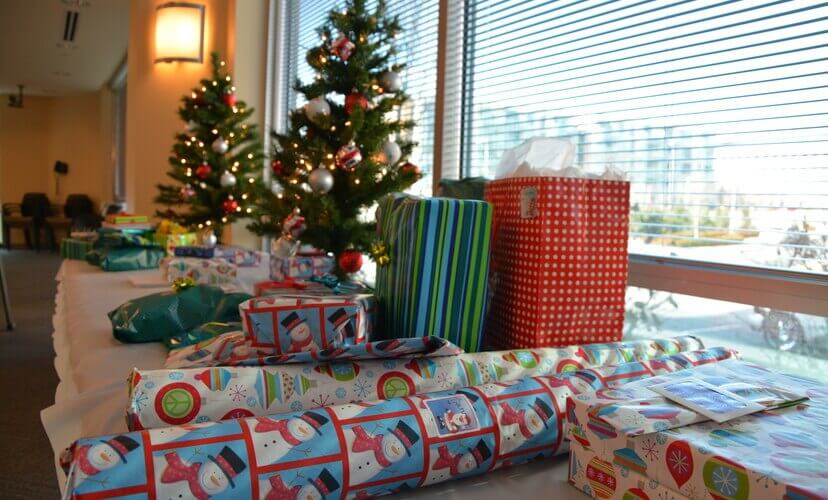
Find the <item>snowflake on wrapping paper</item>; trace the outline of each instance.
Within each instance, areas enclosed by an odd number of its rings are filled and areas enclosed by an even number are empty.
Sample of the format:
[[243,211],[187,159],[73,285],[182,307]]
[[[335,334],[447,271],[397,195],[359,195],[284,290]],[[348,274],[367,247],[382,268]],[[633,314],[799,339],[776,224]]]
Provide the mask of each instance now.
[[690,484],[691,485],[687,485],[684,489],[684,492],[685,496],[695,500],[701,500],[701,498],[705,495],[699,495],[698,491],[694,485]]
[[229,392],[231,397],[233,401],[238,402],[242,400],[247,397],[246,394],[246,390],[243,386],[236,384]]
[[623,416],[622,420],[624,424],[630,427],[638,427],[645,423],[647,419],[639,413],[631,413]]
[[729,468],[718,466],[713,469],[712,476],[712,480],[717,490],[727,497],[733,497],[738,490],[739,479],[734,471]]
[[145,388],[149,390],[153,389],[155,387],[155,383],[151,381],[147,381],[144,385]]
[[346,389],[344,387],[340,387],[336,389],[335,394],[337,397],[341,399],[345,397],[347,393]]
[[387,369],[394,369],[396,366],[396,361],[394,360],[385,360],[382,362],[382,366]]
[[330,404],[330,395],[321,394],[316,398],[312,398],[311,401],[315,408],[319,408],[327,406]]
[[451,380],[449,375],[445,371],[441,371],[437,376],[437,382],[440,387],[446,389],[452,386]]
[[690,468],[690,462],[689,464],[690,457],[682,451],[675,449],[670,453],[668,454],[667,459],[671,469],[672,470],[678,473],[684,474],[688,472]]
[[303,406],[301,402],[297,400],[291,403],[290,406],[291,411],[299,411],[303,410]]
[[246,403],[250,408],[255,407],[258,403],[258,401],[256,397],[251,396],[246,399]]
[[368,370],[367,372],[366,370],[366,376],[369,378],[373,378],[374,376],[374,372],[372,370]]
[[201,415],[197,417],[196,416],[195,422],[198,423],[203,423],[209,421],[209,417],[208,417],[205,415]]
[[668,439],[668,435],[664,432],[658,432],[656,435],[656,440],[658,444],[663,445],[667,443]]
[[367,380],[359,379],[354,383],[354,392],[360,399],[364,399],[368,397],[372,390],[372,386]]
[[659,452],[657,448],[658,445],[656,441],[648,438],[642,444],[642,448],[645,457],[651,461],[656,461],[659,457]]
[[139,390],[135,392],[133,398],[132,405],[136,410],[140,411],[144,409],[148,403],[148,396],[143,390]]
[[677,498],[676,496],[669,492],[665,491],[661,491],[658,495],[659,500],[676,500]]
[[771,477],[767,475],[759,475],[755,480],[758,486],[760,483],[766,490],[772,483],[775,487],[780,483]]
[[172,371],[174,372],[170,372],[168,376],[170,380],[174,380],[175,381],[183,379],[184,375],[182,372],[178,371]]
[[666,422],[658,421],[660,422],[656,422],[653,424],[654,430],[659,431],[663,431],[668,430],[669,426],[670,425]]

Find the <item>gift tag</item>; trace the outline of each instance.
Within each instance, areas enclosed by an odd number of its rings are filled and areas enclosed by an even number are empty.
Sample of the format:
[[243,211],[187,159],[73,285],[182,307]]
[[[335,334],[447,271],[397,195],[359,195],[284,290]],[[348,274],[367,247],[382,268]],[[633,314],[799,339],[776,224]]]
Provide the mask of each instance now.
[[537,202],[538,192],[537,188],[533,187],[522,188],[520,195],[520,202],[521,218],[525,219],[538,217],[539,214]]
[[720,423],[742,416],[764,410],[765,406],[749,400],[734,393],[708,383],[698,378],[689,378],[651,386],[650,389],[666,398]]
[[479,429],[479,423],[475,412],[468,398],[461,394],[456,394],[450,396],[425,400],[425,403],[434,418],[439,435],[445,436]]

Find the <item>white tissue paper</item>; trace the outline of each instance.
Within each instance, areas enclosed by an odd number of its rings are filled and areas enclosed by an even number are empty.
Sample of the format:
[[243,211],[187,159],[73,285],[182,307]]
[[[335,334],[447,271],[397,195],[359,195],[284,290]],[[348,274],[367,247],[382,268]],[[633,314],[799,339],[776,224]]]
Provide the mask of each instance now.
[[585,172],[582,168],[573,165],[575,153],[575,147],[571,141],[559,138],[535,137],[527,140],[518,146],[508,150],[504,153],[496,169],[495,179],[500,179],[514,177],[562,177],[613,180],[625,180],[626,174],[622,171],[612,166],[607,166],[603,174],[599,175]]

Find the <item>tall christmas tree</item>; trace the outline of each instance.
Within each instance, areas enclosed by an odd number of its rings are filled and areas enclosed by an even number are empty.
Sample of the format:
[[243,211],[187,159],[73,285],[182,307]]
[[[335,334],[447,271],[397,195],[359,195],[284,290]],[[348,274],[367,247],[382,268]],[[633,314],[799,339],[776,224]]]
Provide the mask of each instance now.
[[[315,80],[307,84],[297,81],[294,89],[308,101],[303,107],[290,113],[288,132],[275,135],[271,163],[273,182],[260,193],[255,221],[249,228],[260,234],[281,235],[272,251],[278,255],[289,256],[301,242],[334,254],[337,258],[337,274],[344,275],[358,270],[362,261],[360,253],[368,250],[375,237],[375,223],[366,219],[365,213],[383,195],[405,189],[422,176],[419,168],[406,161],[415,144],[405,138],[415,123],[400,119],[399,111],[409,99],[402,90],[401,72],[405,65],[395,63],[394,42],[401,30],[398,18],[387,16],[385,2],[380,0],[373,12],[368,11],[364,0],[347,0],[344,10],[331,10],[323,27],[318,29],[320,44],[307,51],[306,60],[316,72]],[[300,233],[296,219],[304,217],[304,226]]]
[[214,52],[211,56],[212,66],[212,79],[202,79],[199,86],[183,98],[178,113],[186,125],[186,131],[177,134],[170,161],[171,168],[167,175],[177,183],[176,185],[158,185],[159,194],[154,201],[168,206],[167,211],[158,211],[157,215],[168,218],[193,229],[212,229],[220,239],[223,226],[237,219],[250,216],[253,211],[252,205],[264,155],[255,124],[245,123],[254,111],[237,98],[232,80],[218,54]]

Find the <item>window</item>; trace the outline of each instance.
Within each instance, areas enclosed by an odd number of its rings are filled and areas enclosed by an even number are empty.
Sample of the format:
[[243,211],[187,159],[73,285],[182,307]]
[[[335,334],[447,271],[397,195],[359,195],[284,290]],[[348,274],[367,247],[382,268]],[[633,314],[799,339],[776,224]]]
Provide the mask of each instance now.
[[[399,111],[400,118],[416,120],[416,126],[412,132],[412,139],[418,143],[410,158],[411,162],[419,166],[425,175],[409,191],[414,194],[431,195],[432,165],[434,154],[435,120],[435,93],[437,77],[438,28],[439,0],[398,0],[388,2],[388,15],[398,15],[403,29],[397,43],[397,61],[408,65],[402,75],[406,92],[411,98],[410,102]],[[288,2],[293,25],[289,27],[290,33],[287,81],[282,84],[291,87],[296,78],[306,82],[311,80],[315,74],[304,59],[306,51],[320,42],[316,29],[324,23],[330,10],[337,7],[337,3],[329,1],[294,0]],[[301,106],[303,97],[291,91],[287,95],[289,109]],[[368,8],[373,10],[377,1],[368,1]]]

